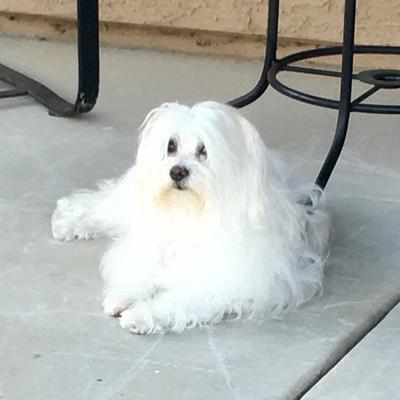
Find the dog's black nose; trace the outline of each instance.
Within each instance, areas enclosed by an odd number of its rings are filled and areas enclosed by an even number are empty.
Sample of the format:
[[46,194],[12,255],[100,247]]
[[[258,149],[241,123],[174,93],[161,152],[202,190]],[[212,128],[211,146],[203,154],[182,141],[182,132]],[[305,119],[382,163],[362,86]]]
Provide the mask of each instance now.
[[172,167],[170,171],[170,176],[173,181],[178,182],[182,181],[185,178],[189,175],[189,170],[182,166],[176,165]]

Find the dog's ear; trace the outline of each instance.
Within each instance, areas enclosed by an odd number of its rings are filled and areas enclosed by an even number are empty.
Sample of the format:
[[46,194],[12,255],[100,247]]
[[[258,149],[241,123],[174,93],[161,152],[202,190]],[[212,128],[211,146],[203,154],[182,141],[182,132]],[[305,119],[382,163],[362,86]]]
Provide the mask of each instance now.
[[[158,107],[153,109],[148,113],[143,122],[140,126],[138,130],[137,153],[136,157],[136,161],[138,161],[142,153],[146,159],[148,155],[147,152],[152,141],[152,132],[155,132],[157,123],[166,113],[173,109],[181,107],[178,103],[164,103]],[[160,134],[160,131],[157,133]]]
[[171,107],[173,103],[165,103],[160,106],[153,109],[147,114],[144,120],[140,126],[138,130],[139,135],[139,143],[141,143],[142,139],[143,139],[149,135],[156,121]]
[[273,230],[283,222],[281,221],[286,221],[287,226],[285,227],[288,232],[294,231],[293,226],[297,224],[297,212],[290,199],[286,176],[287,172],[286,167],[282,161],[274,154],[268,150],[255,127],[243,117],[238,116],[239,122],[245,137],[247,154],[246,155],[248,169],[245,174],[246,178],[244,184],[246,188],[249,221],[255,228],[261,228],[267,226]]
[[254,126],[242,116],[238,115],[238,121],[245,139],[246,147],[245,163],[244,167],[246,170],[244,174],[244,180],[243,184],[246,188],[246,192],[248,209],[247,213],[250,223],[256,227],[261,227],[265,225],[267,221],[268,196],[269,160],[266,148],[258,132]]

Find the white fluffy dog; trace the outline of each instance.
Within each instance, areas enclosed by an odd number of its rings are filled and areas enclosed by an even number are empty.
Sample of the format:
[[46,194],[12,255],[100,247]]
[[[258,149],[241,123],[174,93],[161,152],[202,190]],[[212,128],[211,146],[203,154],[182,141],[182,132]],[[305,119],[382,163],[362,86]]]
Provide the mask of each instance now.
[[136,162],[121,178],[103,183],[97,191],[80,191],[58,201],[52,220],[53,235],[56,239],[91,238],[101,235],[113,236],[114,242],[103,258],[100,267],[105,284],[103,307],[107,314],[119,317],[121,326],[139,334],[178,332],[201,325],[218,323],[226,315],[251,317],[266,314],[276,316],[293,309],[320,292],[328,235],[328,219],[321,207],[320,191],[313,187],[308,202],[301,202],[297,191],[289,188],[280,165],[266,148],[256,129],[233,108],[214,102],[203,102],[190,107],[173,103],[165,104],[151,111],[142,124]]

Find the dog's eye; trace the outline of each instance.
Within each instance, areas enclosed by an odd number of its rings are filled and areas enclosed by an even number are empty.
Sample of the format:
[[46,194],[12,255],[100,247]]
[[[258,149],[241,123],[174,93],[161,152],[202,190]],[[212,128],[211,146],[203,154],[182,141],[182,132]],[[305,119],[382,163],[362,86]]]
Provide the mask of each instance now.
[[198,146],[196,153],[198,158],[203,158],[203,159],[207,157],[207,152],[205,147],[204,144],[202,144]]
[[168,147],[167,149],[168,155],[172,155],[176,153],[177,151],[177,144],[176,140],[171,138],[168,143]]

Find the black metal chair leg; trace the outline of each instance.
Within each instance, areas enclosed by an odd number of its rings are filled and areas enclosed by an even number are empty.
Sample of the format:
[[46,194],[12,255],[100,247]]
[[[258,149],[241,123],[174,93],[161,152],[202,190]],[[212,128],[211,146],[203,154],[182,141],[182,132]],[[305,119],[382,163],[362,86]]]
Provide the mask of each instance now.
[[94,106],[97,99],[99,88],[99,29],[98,0],[77,0],[78,28],[78,50],[79,72],[79,84],[77,97],[75,103],[73,104],[63,99],[41,83],[0,63],[0,79],[14,87],[13,91],[0,92],[0,98],[12,97],[25,95],[29,95],[48,109],[50,115],[56,116],[67,117],[79,113],[89,112]]
[[258,82],[252,90],[245,94],[228,102],[229,105],[237,108],[241,108],[253,102],[263,95],[269,85],[268,78],[268,72],[272,64],[276,59],[278,35],[279,5],[279,0],[269,0],[268,11],[267,39],[264,63],[261,75]]
[[345,0],[345,11],[344,20],[343,43],[342,66],[342,71],[339,112],[335,135],[330,149],[319,174],[316,180],[316,184],[323,189],[324,189],[338,160],[344,145],[348,128],[350,115],[352,107],[351,97],[352,93],[353,62],[354,56],[354,38],[355,28],[356,6],[356,0]]
[[81,113],[90,111],[94,106],[96,102],[99,90],[99,19],[98,0],[77,0],[78,27],[78,49],[79,71],[79,87],[75,107],[76,111]]

